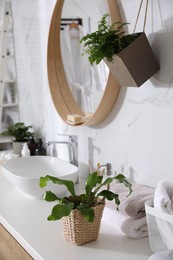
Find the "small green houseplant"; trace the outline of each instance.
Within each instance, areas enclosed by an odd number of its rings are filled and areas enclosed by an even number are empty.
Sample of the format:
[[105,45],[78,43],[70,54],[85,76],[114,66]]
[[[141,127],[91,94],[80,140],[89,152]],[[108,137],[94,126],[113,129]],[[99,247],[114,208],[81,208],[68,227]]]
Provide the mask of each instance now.
[[[64,180],[48,175],[40,178],[40,187],[46,187],[47,182],[51,181],[55,184],[61,185],[65,185],[70,195],[61,198],[56,195],[50,191],[46,191],[43,195],[43,199],[49,202],[58,201],[58,204],[53,207],[51,214],[47,218],[49,221],[62,219],[64,227],[64,235],[66,239],[78,245],[80,245],[97,239],[99,231],[102,214],[104,207],[105,203],[105,199],[110,200],[114,200],[114,203],[118,206],[120,204],[119,195],[113,192],[108,189],[103,189],[104,186],[108,187],[110,183],[116,180],[117,181],[124,184],[125,186],[129,188],[129,195],[132,191],[132,185],[126,178],[122,173],[114,177],[109,177],[105,179],[103,176],[98,176],[97,172],[92,172],[88,177],[86,181],[84,194],[77,195],[75,191],[75,184],[72,182],[74,181]],[[92,233],[89,235],[88,233]]]
[[108,25],[107,18],[110,14],[105,14],[102,18],[98,24],[98,29],[94,32],[93,32],[81,38],[80,43],[84,45],[84,50],[83,55],[88,55],[89,62],[92,64],[95,62],[99,64],[101,60],[104,60],[111,72],[115,77],[121,86],[139,86],[141,85],[159,70],[159,66],[155,58],[150,45],[146,36],[144,32],[135,33],[131,34],[127,34],[123,31],[123,27],[129,23],[114,22],[112,25]]
[[20,155],[22,148],[22,143],[24,143],[28,142],[33,135],[33,133],[29,130],[33,127],[31,126],[26,126],[25,123],[21,122],[18,122],[14,124],[9,126],[6,131],[2,132],[0,135],[5,136],[12,136],[13,146],[13,152]]
[[135,34],[129,35],[125,35],[125,33],[122,29],[124,28],[122,27],[126,25],[129,23],[126,23],[116,22],[111,25],[109,25],[107,21],[107,17],[109,16],[108,12],[107,14],[103,15],[102,19],[100,20],[98,24],[98,28],[96,31],[81,38],[80,43],[84,43],[84,50],[83,55],[87,53],[89,61],[92,65],[95,61],[97,65],[98,63],[105,58],[109,61],[113,61],[113,55],[120,52],[121,51],[132,42],[134,41],[134,39],[139,35]]
[[13,141],[16,142],[27,142],[33,135],[33,134],[29,129],[33,127],[31,126],[24,126],[26,125],[22,122],[18,122],[8,127],[6,131],[2,132],[1,135],[6,136],[12,136],[14,137]]

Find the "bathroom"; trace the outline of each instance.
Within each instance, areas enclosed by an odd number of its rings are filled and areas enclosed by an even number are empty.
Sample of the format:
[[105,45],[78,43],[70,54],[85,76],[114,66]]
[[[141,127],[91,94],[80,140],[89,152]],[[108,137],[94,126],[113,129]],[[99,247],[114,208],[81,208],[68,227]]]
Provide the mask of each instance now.
[[[121,88],[116,102],[112,110],[103,121],[96,125],[90,126],[70,126],[63,121],[55,109],[50,92],[49,87],[47,71],[47,47],[48,33],[55,0],[24,0],[12,0],[14,19],[14,29],[16,45],[16,54],[17,62],[20,120],[24,122],[28,125],[32,124],[34,128],[41,134],[45,143],[54,140],[63,140],[69,137],[60,135],[78,135],[79,161],[79,167],[81,176],[86,177],[88,173],[88,161],[94,170],[97,166],[98,161],[102,164],[111,163],[112,171],[124,173],[137,183],[148,185],[155,187],[161,179],[172,181],[172,176],[173,162],[172,158],[173,150],[173,124],[172,120],[173,114],[173,82],[172,75],[173,55],[171,42],[173,39],[173,16],[172,11],[173,5],[172,0],[153,0],[149,1],[146,26],[145,30],[155,55],[160,65],[160,71],[138,88]],[[139,0],[117,0],[122,15],[129,23],[129,31],[132,33],[139,6]],[[142,13],[138,22],[136,31],[141,31],[143,27],[143,21],[144,11],[142,8]],[[58,151],[63,158],[65,152]]]

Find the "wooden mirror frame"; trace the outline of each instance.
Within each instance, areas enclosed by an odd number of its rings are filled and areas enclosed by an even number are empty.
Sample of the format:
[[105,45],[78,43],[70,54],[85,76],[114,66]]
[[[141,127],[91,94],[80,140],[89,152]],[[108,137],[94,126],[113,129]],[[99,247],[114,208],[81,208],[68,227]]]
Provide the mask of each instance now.
[[[75,100],[70,90],[66,77],[62,60],[61,52],[60,39],[60,28],[61,16],[64,0],[57,0],[54,10],[50,26],[48,42],[48,48],[47,59],[48,73],[49,85],[52,98],[56,109],[63,121],[67,123],[67,115],[72,114],[77,114],[85,117],[85,114]],[[115,104],[120,90],[120,86],[115,79],[113,75],[109,73],[108,79],[103,96],[95,112],[89,119],[80,125],[95,125],[103,121],[110,112]],[[110,12],[111,21],[122,21],[118,5],[116,0],[107,0]]]

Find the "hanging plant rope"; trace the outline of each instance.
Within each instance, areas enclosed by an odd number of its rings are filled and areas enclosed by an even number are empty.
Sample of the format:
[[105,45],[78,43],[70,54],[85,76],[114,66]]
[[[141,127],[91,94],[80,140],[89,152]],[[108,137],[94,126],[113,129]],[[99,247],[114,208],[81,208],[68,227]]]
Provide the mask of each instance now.
[[[138,22],[139,17],[143,3],[143,0],[141,0],[139,8],[137,15],[136,22],[135,20],[135,25],[133,31],[133,33],[135,33],[137,24]],[[144,20],[143,29],[143,33],[145,31],[146,21],[147,17],[148,7],[149,0],[147,0],[146,3],[145,13]]]
[[145,31],[146,22],[147,18],[148,6],[149,0],[147,0],[146,3],[145,15],[144,19],[143,32]]

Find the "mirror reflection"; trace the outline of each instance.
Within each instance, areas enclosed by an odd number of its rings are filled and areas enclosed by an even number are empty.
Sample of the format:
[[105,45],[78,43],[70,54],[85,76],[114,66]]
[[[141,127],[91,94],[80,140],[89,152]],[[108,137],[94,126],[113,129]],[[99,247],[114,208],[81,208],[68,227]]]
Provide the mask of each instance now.
[[61,43],[61,51],[63,63],[69,87],[76,101],[80,106],[82,110],[86,113],[94,113],[99,104],[104,92],[108,77],[109,70],[104,62],[102,62],[98,65],[95,64],[91,66],[86,55],[82,56],[83,50],[83,46],[79,43],[81,38],[88,33],[97,30],[98,22],[102,17],[105,13],[109,12],[109,8],[106,0],[65,0],[62,11],[61,22],[61,33],[60,37]]

